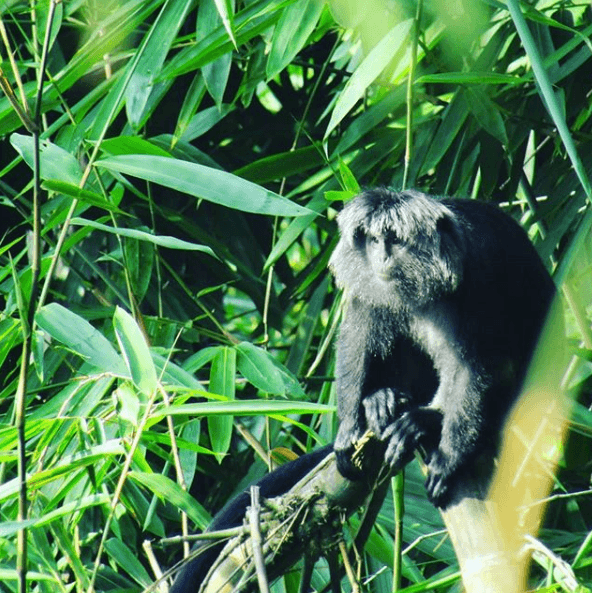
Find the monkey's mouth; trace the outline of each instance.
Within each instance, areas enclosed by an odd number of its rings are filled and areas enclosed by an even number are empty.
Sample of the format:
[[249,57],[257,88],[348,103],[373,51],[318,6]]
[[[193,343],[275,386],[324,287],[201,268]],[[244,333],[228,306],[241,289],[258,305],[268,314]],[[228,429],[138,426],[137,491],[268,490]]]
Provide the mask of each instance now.
[[395,278],[395,277],[391,270],[387,272],[379,272],[378,271],[377,276],[380,281],[385,282],[389,283],[396,279]]

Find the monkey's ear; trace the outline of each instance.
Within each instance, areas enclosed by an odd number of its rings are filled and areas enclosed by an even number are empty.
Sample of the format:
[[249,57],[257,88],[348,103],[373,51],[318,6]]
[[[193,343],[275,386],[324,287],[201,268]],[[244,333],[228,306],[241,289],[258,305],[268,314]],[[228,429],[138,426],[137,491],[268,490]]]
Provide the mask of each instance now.
[[456,217],[452,214],[451,216],[441,216],[436,224],[436,228],[442,240],[442,247],[447,250],[451,249],[460,255],[465,252],[465,240],[464,235]]
[[450,262],[457,262],[464,261],[464,256],[466,252],[466,243],[463,231],[461,226],[455,215],[451,213],[450,215],[445,215],[438,219],[437,224],[437,230],[440,237],[441,244],[440,246],[442,255]]

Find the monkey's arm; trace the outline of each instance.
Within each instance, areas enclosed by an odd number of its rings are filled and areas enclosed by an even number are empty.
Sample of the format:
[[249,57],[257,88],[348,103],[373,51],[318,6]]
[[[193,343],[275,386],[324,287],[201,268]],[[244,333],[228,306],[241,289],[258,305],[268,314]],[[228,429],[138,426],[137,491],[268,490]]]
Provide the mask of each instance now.
[[363,436],[367,429],[366,421],[362,402],[367,378],[367,370],[369,362],[370,319],[363,308],[354,300],[348,303],[346,314],[341,326],[337,347],[336,387],[339,427],[334,445],[338,468],[341,474],[351,479],[357,479],[359,471],[354,468],[351,461],[351,456],[354,450],[353,445]]
[[475,366],[450,354],[449,358],[442,356],[449,366],[439,374],[443,379],[430,405],[416,407],[406,412],[384,431],[382,438],[387,444],[385,460],[396,472],[412,459],[415,450],[420,449],[427,466],[426,488],[429,499],[438,507],[446,507],[452,483],[458,476],[477,456],[488,432],[483,425],[483,402],[486,397],[492,397],[485,382],[483,373],[478,372]]

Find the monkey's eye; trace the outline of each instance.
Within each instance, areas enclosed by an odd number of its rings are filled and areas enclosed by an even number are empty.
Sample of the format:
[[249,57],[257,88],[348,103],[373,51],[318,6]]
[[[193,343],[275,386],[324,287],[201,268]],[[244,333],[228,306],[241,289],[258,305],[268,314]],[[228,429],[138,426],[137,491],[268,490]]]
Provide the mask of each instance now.
[[389,246],[396,245],[402,243],[402,241],[399,236],[398,236],[393,232],[388,232],[385,237],[385,243]]
[[354,231],[353,238],[354,244],[358,246],[358,247],[362,246],[366,242],[367,238],[362,228],[358,228]]

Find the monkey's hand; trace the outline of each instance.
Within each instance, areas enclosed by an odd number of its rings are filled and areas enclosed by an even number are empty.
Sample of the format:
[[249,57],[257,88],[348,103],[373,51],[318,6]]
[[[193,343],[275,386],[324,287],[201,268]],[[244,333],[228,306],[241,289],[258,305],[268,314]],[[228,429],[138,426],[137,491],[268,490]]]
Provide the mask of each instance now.
[[387,443],[385,455],[385,461],[390,464],[394,471],[399,471],[411,460],[416,449],[421,448],[424,458],[428,461],[437,447],[440,440],[442,427],[442,412],[429,407],[419,407],[404,413],[382,433],[381,439]]
[[420,450],[427,466],[426,490],[430,502],[440,508],[445,507],[449,501],[451,480],[455,477],[460,469],[459,465],[454,463],[454,456],[444,454],[439,447],[442,433],[442,415],[440,411],[429,407],[419,407],[405,413],[395,422],[385,430],[382,436],[382,440],[387,443],[385,455],[385,462],[389,464],[394,471],[399,471],[412,460],[415,449]]
[[396,418],[395,414],[401,415],[402,411],[400,406],[404,405],[405,398],[396,390],[389,388],[380,389],[365,397],[362,401],[364,408],[367,430],[371,431],[376,435],[382,435],[387,428],[395,422]]
[[431,456],[427,469],[426,489],[429,500],[437,507],[442,508],[446,507],[449,501],[451,479],[456,475],[458,468],[452,466],[447,458],[440,450],[436,450]]

